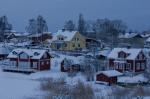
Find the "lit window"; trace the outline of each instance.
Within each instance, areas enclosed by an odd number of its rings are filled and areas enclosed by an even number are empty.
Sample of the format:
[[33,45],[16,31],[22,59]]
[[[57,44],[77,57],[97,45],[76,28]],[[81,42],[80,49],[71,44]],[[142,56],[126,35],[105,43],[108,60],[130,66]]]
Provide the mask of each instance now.
[[41,62],[42,65],[44,65],[44,62]]
[[47,61],[47,66],[49,63],[49,61]]

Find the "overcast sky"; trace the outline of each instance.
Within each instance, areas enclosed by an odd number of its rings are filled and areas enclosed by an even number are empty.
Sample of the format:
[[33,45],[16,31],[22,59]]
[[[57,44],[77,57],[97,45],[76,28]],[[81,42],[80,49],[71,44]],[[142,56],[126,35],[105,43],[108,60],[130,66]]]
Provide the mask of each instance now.
[[7,15],[9,19],[9,20],[13,25],[14,29],[17,31],[25,31],[25,29],[24,29],[27,24],[29,19],[37,17],[40,14],[44,16],[49,26],[49,31],[54,32],[56,32],[57,29],[61,29],[63,25],[66,20],[71,19],[75,21],[78,19],[78,14],[81,13],[83,14],[86,20],[93,20],[99,18],[121,19],[128,25],[128,27],[134,30],[138,30],[140,31],[146,29],[150,29],[150,0],[0,0],[0,15]]

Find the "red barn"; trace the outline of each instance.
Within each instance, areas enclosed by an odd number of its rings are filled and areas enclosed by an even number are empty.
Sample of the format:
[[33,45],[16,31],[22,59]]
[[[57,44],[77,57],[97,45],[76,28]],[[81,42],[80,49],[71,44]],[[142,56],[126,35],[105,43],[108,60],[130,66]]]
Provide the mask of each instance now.
[[4,69],[7,70],[13,70],[11,71],[18,69],[16,70],[24,71],[37,70],[41,71],[42,70],[49,70],[50,68],[51,63],[50,60],[51,62],[51,57],[49,53],[48,54],[47,50],[33,49],[16,49],[14,50],[10,53],[9,54],[7,58],[10,60],[10,65],[8,66],[4,66]]
[[108,85],[115,84],[117,83],[117,77],[122,75],[123,74],[115,70],[109,70],[107,71],[101,71],[98,73],[97,73],[96,77],[96,81],[104,82],[110,84]]
[[146,60],[147,60],[145,55],[142,50],[143,49],[129,48],[114,48],[108,56],[109,66],[110,69],[114,69],[119,71],[122,72],[128,71],[133,72],[141,72],[145,71],[147,63]]

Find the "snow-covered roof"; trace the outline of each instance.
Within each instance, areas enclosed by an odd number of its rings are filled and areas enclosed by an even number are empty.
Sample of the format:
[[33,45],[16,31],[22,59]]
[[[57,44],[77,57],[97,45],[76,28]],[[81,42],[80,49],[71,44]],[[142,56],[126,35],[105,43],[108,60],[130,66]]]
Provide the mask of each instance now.
[[19,54],[24,53],[26,53],[29,57],[30,55],[31,59],[41,59],[42,57],[45,53],[46,51],[47,53],[47,50],[35,49],[29,49],[17,48],[19,49],[15,49],[10,53],[9,54],[7,58],[17,58]]
[[150,37],[150,33],[142,33],[141,36],[144,37]]
[[150,37],[148,38],[147,38],[146,42],[150,42]]
[[44,33],[40,33],[29,35],[29,37],[38,37],[43,35],[44,34],[51,34],[51,32],[42,32]]
[[9,54],[10,53],[10,49],[6,46],[4,44],[0,44],[0,54]]
[[101,50],[103,51],[99,51],[98,55],[101,55],[107,57],[111,51],[112,50]]
[[123,74],[118,71],[114,70],[108,70],[106,71],[101,71],[96,74],[101,74],[101,73],[109,77],[121,76]]
[[132,38],[138,35],[140,35],[142,37],[140,34],[136,33],[124,33],[126,34],[121,34],[120,33],[119,38]]
[[145,75],[141,74],[139,75],[138,75],[131,77],[127,76],[123,76],[118,78],[118,82],[123,83],[134,83],[147,82],[148,80],[149,79],[143,76]]
[[64,30],[66,31],[61,30],[57,30],[59,31],[53,35],[53,41],[59,40],[58,39],[57,40],[58,36],[63,36],[64,38],[63,42],[64,41],[68,41],[72,40],[72,39],[77,32],[78,31],[70,31]]
[[108,58],[110,58],[117,59],[118,57],[118,53],[122,51],[128,54],[129,55],[125,58],[128,59],[135,59],[142,50],[143,49],[131,48],[114,48],[110,53],[108,56]]

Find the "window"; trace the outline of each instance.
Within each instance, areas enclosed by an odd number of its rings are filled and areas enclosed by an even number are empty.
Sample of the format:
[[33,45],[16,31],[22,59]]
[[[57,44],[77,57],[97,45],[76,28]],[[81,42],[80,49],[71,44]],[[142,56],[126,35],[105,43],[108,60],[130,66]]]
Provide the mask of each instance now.
[[118,53],[118,58],[125,58],[125,54],[127,53],[121,52]]
[[49,61],[47,61],[47,65],[49,65]]
[[141,63],[141,69],[145,69],[145,63]]
[[126,68],[126,69],[130,70],[128,69],[131,69],[131,64],[129,63],[127,63]]
[[116,66],[113,66],[117,69],[119,69],[118,63],[116,62],[113,64]]
[[67,45],[68,44],[64,43],[64,47],[67,47]]
[[44,58],[47,58],[48,57],[46,52],[44,55]]
[[140,70],[140,63],[137,63],[136,65],[136,69],[139,70]]
[[41,62],[41,65],[44,65],[44,62]]
[[59,37],[59,40],[64,40],[64,38],[63,37]]
[[36,56],[40,55],[40,53],[36,52],[34,52],[35,57]]
[[37,68],[38,65],[37,62],[33,62],[33,68]]
[[17,64],[17,62],[15,61],[10,61],[10,63],[12,66],[16,66]]
[[119,63],[119,69],[123,69],[124,67],[124,63]]
[[73,44],[72,47],[75,47],[75,44]]
[[142,60],[143,59],[143,55],[141,54],[139,54],[139,60]]
[[78,44],[78,47],[80,47],[80,44]]

